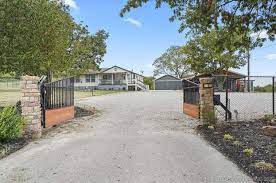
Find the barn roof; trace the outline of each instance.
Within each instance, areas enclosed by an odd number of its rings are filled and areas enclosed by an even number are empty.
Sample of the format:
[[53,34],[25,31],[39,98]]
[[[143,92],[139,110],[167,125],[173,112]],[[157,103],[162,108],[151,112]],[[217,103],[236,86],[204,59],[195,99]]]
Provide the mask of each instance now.
[[[156,79],[154,80],[156,81],[161,80],[180,80],[180,79],[174,76],[170,75],[165,75],[160,77]],[[169,77],[171,79],[168,79]],[[166,79],[166,78],[167,78],[167,79]]]
[[218,71],[214,73],[210,74],[201,74],[197,75],[193,74],[184,76],[182,79],[191,79],[195,77],[203,77],[218,76],[225,76],[223,75],[227,76],[226,75],[230,76],[234,76],[239,78],[243,78],[247,77],[246,75],[236,72],[232,71],[228,71],[222,70],[224,71]]

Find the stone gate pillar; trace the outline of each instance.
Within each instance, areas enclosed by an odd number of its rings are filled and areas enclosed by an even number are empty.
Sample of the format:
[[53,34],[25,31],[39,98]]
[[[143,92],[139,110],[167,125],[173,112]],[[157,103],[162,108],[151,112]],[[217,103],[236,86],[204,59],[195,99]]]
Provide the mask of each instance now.
[[207,78],[200,78],[200,85],[199,89],[200,99],[199,103],[200,107],[200,118],[203,123],[215,123],[214,101],[213,100],[214,89],[213,84],[213,78],[209,77],[205,77]]
[[41,124],[41,114],[40,95],[39,82],[40,78],[35,76],[22,76],[21,79],[21,84],[22,96],[21,101],[22,111],[22,115],[25,119],[27,123],[26,126],[26,135],[27,135],[32,138],[40,138],[41,136],[42,129]]

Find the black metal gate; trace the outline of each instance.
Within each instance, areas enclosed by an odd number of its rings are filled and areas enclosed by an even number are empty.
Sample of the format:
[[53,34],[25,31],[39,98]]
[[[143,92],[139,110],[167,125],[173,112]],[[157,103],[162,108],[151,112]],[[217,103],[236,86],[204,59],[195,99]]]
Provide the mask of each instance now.
[[199,86],[198,81],[192,81],[184,79],[183,79],[182,83],[183,87],[183,103],[185,103],[197,105],[199,104]]
[[45,116],[46,110],[56,109],[65,107],[74,106],[74,78],[68,78],[48,83],[45,83],[45,77],[44,79],[42,78],[40,83],[41,99],[41,105],[42,113],[41,122],[43,127],[45,128],[46,126],[46,121]]

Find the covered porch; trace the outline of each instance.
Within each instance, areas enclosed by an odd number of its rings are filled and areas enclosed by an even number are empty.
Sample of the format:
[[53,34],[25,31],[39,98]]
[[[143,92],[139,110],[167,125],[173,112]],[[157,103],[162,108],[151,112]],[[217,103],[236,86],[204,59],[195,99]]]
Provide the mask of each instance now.
[[127,76],[126,78],[127,73],[125,72],[121,72],[123,73],[104,73],[99,75],[99,85],[127,85],[128,81],[127,83]]

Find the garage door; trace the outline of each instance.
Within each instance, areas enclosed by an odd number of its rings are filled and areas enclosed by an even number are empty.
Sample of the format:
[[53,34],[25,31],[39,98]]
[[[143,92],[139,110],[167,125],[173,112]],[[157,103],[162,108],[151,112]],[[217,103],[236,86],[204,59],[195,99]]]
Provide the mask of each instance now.
[[155,89],[158,90],[181,90],[182,88],[182,83],[179,79],[179,82],[178,80],[174,81],[167,81],[161,80],[163,81],[155,81]]

